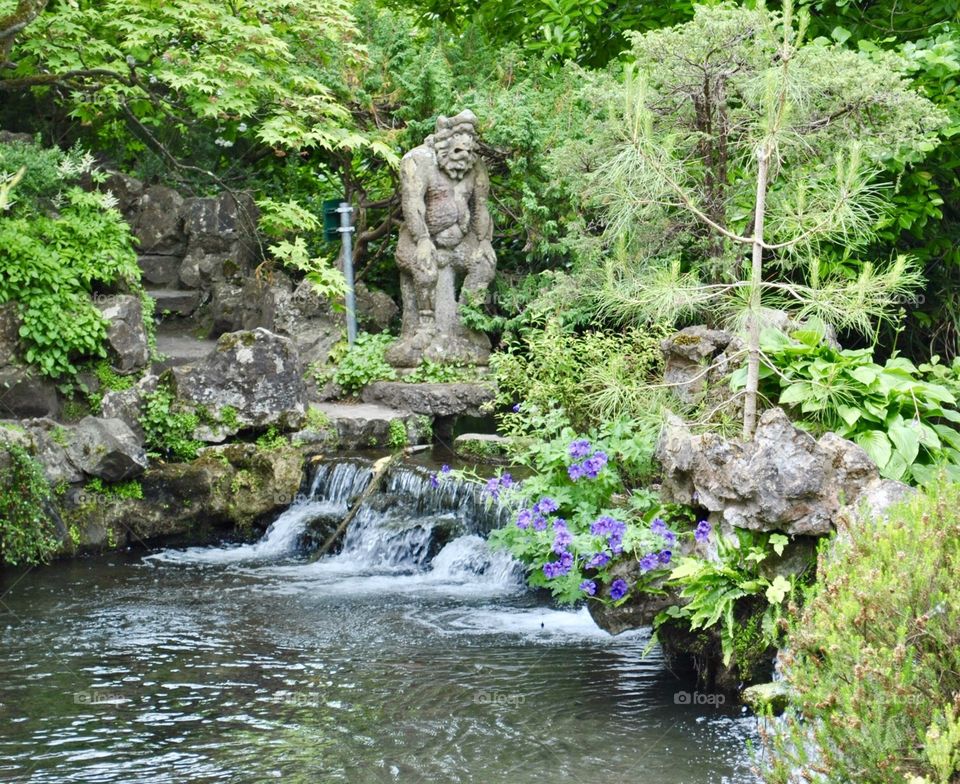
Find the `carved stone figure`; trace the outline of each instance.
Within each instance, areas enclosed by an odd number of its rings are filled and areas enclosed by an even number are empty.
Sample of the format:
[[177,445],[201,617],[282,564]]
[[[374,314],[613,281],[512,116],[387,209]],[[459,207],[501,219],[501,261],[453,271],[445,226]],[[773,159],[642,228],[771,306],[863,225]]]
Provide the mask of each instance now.
[[486,336],[466,328],[459,319],[458,302],[469,296],[484,296],[495,274],[496,258],[491,242],[493,227],[487,204],[489,181],[487,171],[477,152],[476,116],[467,109],[454,117],[438,117],[435,133],[403,157],[400,169],[403,221],[396,252],[396,262],[400,271],[403,318],[401,339],[388,351],[387,358],[396,367],[416,367],[425,359],[435,362],[486,364],[491,346]]

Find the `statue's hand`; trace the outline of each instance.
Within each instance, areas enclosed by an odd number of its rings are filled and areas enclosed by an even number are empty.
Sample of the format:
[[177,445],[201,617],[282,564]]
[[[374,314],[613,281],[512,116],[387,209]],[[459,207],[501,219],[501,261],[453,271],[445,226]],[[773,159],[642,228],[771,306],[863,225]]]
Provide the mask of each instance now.
[[496,265],[496,256],[492,244],[489,240],[482,240],[480,243],[477,251],[478,255],[489,263]]
[[422,270],[427,270],[434,269],[436,265],[436,249],[434,244],[429,237],[424,237],[418,241],[416,252],[416,258],[417,266]]

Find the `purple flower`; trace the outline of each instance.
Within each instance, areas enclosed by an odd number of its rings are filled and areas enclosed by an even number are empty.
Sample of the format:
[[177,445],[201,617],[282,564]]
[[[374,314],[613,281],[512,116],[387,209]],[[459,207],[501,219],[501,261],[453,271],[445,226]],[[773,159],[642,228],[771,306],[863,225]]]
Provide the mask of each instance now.
[[617,578],[619,579],[614,580],[610,587],[609,592],[611,598],[616,601],[624,597],[628,591],[628,585],[625,580]]
[[590,442],[584,439],[579,439],[570,443],[568,450],[570,457],[577,459],[585,458],[590,452],[591,447]]
[[622,536],[626,529],[625,524],[609,516],[602,516],[590,525],[590,534],[601,536],[615,534]]
[[518,514],[516,524],[518,528],[525,529],[529,527],[532,521],[533,516],[531,510],[527,509],[522,509]]
[[543,564],[543,573],[549,579],[564,575],[570,572],[573,565],[573,556],[569,552],[565,552],[560,555],[560,560]]
[[599,473],[608,462],[608,457],[603,451],[596,451],[593,456],[584,461],[582,467],[587,477],[591,479],[596,479]]
[[571,480],[575,482],[584,477],[585,473],[582,465],[578,463],[573,463],[566,469]]
[[573,540],[573,536],[568,529],[564,521],[558,519],[554,524],[555,537],[552,549],[554,553],[561,554],[566,553],[566,549]]
[[667,546],[673,546],[676,544],[677,538],[676,534],[672,531],[667,531],[663,536],[664,541]]
[[547,526],[547,519],[541,514],[536,514],[533,518],[532,523],[533,529],[537,531],[542,531],[546,530]]
[[607,564],[611,559],[609,554],[604,551],[600,551],[592,555],[586,563],[587,568],[601,568]]
[[704,542],[709,539],[712,529],[711,525],[708,521],[704,520],[699,522],[695,530],[694,534],[696,542]]
[[641,558],[639,563],[641,572],[645,573],[657,568],[660,564],[657,554],[653,553],[650,553],[645,555]]
[[500,483],[502,488],[507,489],[513,486],[514,484],[512,477],[510,473],[504,473],[500,478]]
[[450,465],[444,464],[441,468],[441,474],[449,474],[451,471]]
[[534,512],[541,514],[549,514],[557,511],[558,507],[557,503],[552,498],[544,497],[533,507]]
[[623,552],[622,539],[622,535],[612,534],[607,541],[613,554],[619,554]]
[[521,408],[521,404],[520,403],[516,403],[512,408],[513,412],[515,413],[519,413]]
[[595,596],[597,588],[596,583],[592,580],[584,580],[579,587],[580,591],[590,596]]
[[661,565],[669,565],[671,561],[672,557],[672,552],[666,549],[661,551],[658,555],[658,559]]
[[433,488],[439,487],[439,481],[437,476],[435,473],[430,475],[430,483]]
[[662,536],[666,534],[668,530],[666,523],[660,518],[655,518],[651,524],[650,529],[653,533],[658,534]]
[[500,490],[500,481],[496,478],[491,478],[487,480],[484,492],[495,500],[499,498]]

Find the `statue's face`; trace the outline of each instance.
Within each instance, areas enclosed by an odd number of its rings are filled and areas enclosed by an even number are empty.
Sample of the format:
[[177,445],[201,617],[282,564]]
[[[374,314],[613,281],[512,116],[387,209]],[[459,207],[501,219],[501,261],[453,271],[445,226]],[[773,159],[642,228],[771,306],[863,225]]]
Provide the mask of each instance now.
[[472,169],[477,159],[477,139],[475,135],[467,131],[462,131],[453,134],[436,145],[438,162],[442,170],[453,179],[460,180]]

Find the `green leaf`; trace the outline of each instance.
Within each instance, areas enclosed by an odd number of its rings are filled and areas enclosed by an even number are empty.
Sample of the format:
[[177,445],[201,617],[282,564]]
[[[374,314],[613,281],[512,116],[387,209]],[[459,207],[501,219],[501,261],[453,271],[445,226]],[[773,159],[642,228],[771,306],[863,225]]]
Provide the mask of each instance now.
[[853,440],[864,449],[870,457],[878,466],[881,470],[889,461],[893,451],[891,443],[886,434],[881,431],[876,430],[872,430],[863,433],[857,434]]
[[777,575],[771,584],[766,590],[765,595],[768,601],[772,604],[780,604],[789,593],[791,589],[791,584],[783,575]]
[[919,452],[920,440],[919,431],[911,421],[892,424],[888,430],[888,435],[906,465],[914,463]]

